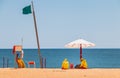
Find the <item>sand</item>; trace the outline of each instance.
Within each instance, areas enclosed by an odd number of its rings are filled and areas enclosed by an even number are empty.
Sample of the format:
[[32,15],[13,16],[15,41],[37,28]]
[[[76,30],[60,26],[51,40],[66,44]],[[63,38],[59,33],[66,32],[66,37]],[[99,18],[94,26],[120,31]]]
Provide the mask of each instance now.
[[48,68],[50,69],[46,68],[47,69],[43,68],[45,69],[37,68],[23,68],[19,69],[11,68],[0,68],[0,78],[120,78],[120,71],[119,67],[118,69],[111,69],[113,68],[109,69],[96,68],[90,69],[70,69],[66,70],[58,69]]

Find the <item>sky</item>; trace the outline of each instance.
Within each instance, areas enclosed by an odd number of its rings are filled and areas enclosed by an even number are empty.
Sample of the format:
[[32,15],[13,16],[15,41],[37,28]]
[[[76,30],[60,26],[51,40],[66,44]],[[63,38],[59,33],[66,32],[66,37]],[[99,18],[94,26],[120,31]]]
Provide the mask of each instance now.
[[[120,48],[120,34],[119,36],[120,30],[120,1],[118,0],[33,0],[34,4],[35,12],[37,23],[39,37],[40,45],[41,48],[64,48],[64,45],[68,43],[77,39],[81,38],[94,43],[96,44],[96,46],[91,48]],[[0,48],[12,48],[14,44],[15,45],[19,45],[23,44],[23,48],[37,48],[36,36],[35,34],[34,23],[32,14],[27,15],[23,15],[22,13],[22,9],[26,6],[31,4],[31,0],[0,0]],[[22,40],[23,38],[23,42],[22,44]]]

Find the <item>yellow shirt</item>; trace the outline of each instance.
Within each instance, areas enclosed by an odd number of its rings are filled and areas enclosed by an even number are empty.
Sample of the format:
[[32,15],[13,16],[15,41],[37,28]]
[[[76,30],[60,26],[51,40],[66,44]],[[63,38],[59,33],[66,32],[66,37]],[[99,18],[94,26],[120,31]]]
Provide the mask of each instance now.
[[88,67],[87,63],[85,59],[84,58],[81,62],[80,68],[86,68],[84,69],[88,68]]
[[67,59],[65,59],[62,63],[62,69],[68,69],[69,67],[69,63]]

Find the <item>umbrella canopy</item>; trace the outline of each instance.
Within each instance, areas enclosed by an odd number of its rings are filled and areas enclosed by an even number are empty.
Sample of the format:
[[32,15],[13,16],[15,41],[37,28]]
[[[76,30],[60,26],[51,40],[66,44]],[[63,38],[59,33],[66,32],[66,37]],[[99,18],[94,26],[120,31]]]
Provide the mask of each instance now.
[[82,57],[82,48],[90,47],[91,46],[95,46],[95,44],[87,41],[83,39],[79,39],[74,41],[73,41],[65,45],[65,47],[72,48],[80,48],[80,60]]

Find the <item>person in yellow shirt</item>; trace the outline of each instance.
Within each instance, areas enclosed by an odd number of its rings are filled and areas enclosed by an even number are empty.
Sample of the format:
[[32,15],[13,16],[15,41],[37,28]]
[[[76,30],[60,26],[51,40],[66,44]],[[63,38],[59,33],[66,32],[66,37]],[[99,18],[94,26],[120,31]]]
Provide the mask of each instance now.
[[79,59],[81,60],[80,68],[83,69],[87,69],[88,67],[87,61],[83,58]]
[[62,64],[61,68],[64,69],[69,69],[69,62],[66,57],[62,63]]

